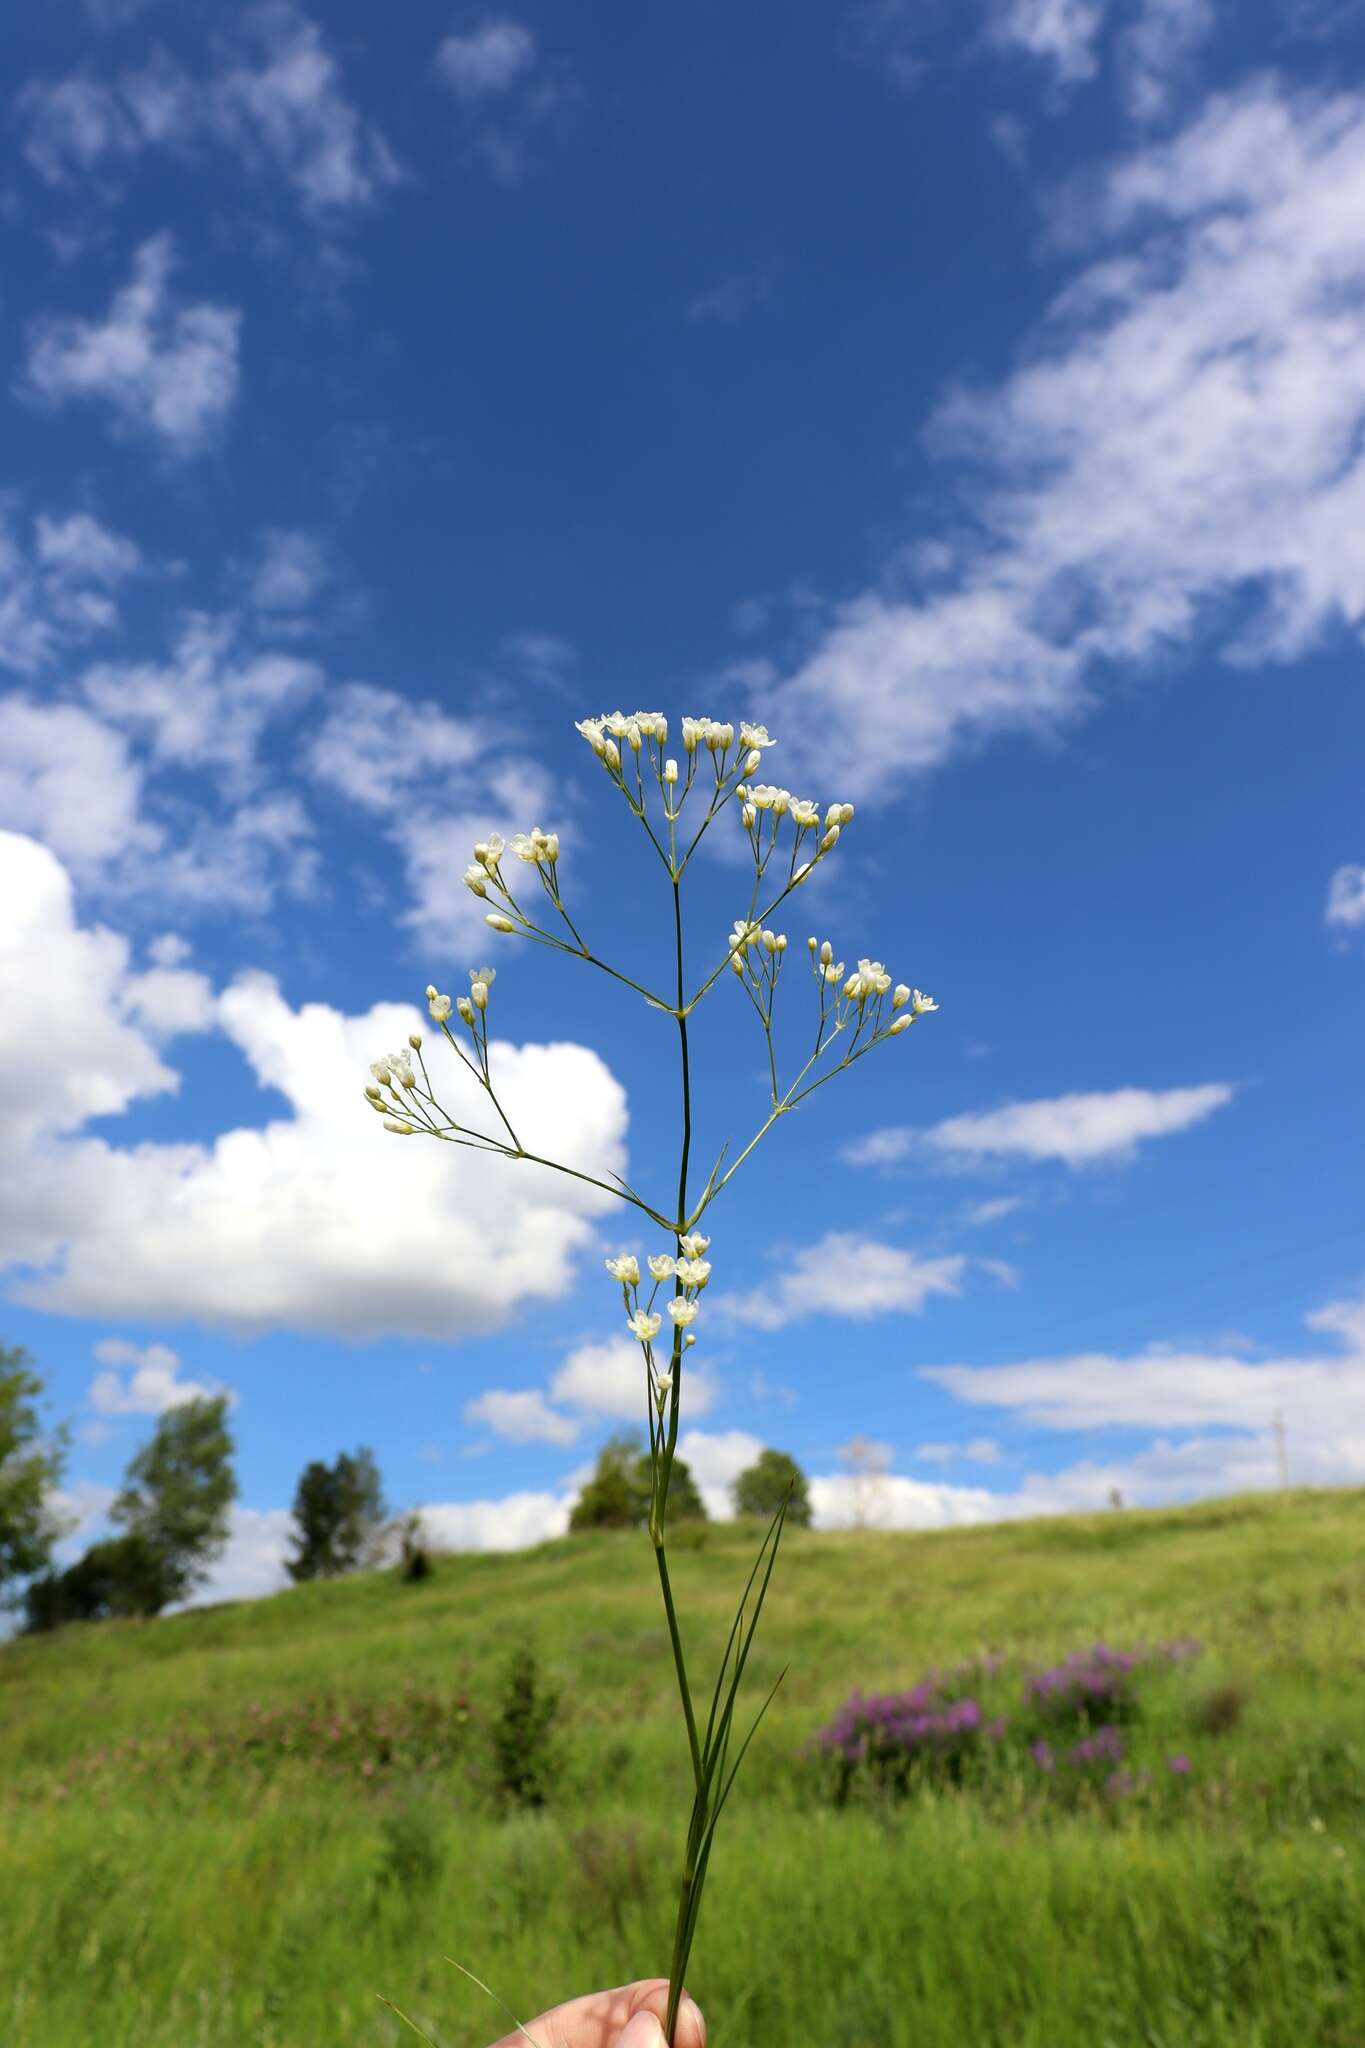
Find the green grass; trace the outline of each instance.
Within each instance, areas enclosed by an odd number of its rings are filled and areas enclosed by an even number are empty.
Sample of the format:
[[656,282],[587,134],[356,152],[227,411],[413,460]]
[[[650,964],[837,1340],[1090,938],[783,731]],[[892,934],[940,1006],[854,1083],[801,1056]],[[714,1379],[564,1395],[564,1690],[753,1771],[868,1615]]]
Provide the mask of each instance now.
[[[790,2048],[1071,2048],[1358,2048],[1365,2024],[1365,1494],[1337,1491],[924,1535],[795,1533],[784,1548],[750,1672],[755,1703],[785,1662],[790,1670],[722,1825],[690,1978],[718,2043],[768,2041]],[[421,2018],[444,2048],[488,2042],[504,2021],[443,1959],[459,1957],[525,2016],[578,1990],[666,1970],[688,1771],[656,1585],[643,1537],[597,1536],[508,1557],[451,1557],[420,1587],[377,1575],[158,1621],[77,1629],[0,1652],[0,2041],[14,2048],[310,2048],[401,2039],[377,1992]],[[890,1689],[987,1649],[1013,1660],[996,1693],[1017,1692],[1017,1668],[1103,1637],[1119,1646],[1191,1634],[1205,1642],[1201,1659],[1151,1677],[1136,1745],[1153,1778],[1146,1796],[1069,1810],[1017,1766],[970,1790],[832,1809],[799,1752],[851,1688]],[[548,1812],[502,1816],[489,1795],[484,1732],[510,1645],[529,1636],[564,1695],[563,1770]],[[700,1673],[716,1656],[757,1534],[724,1525],[672,1566],[687,1642]],[[412,1732],[415,1700],[467,1693],[472,1719],[443,1748]],[[1200,1705],[1219,1684],[1240,1687],[1245,1709],[1228,1733],[1201,1732]],[[249,1747],[263,1709],[301,1745],[295,1755]],[[1163,1756],[1180,1748],[1195,1761],[1190,1781],[1171,1780]],[[334,1713],[351,1730],[335,1763],[326,1730]]]

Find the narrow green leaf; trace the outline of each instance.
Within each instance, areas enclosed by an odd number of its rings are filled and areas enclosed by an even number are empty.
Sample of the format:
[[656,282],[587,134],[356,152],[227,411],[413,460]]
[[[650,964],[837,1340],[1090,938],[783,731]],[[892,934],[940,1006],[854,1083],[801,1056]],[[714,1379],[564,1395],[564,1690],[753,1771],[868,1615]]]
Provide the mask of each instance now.
[[417,2035],[420,2040],[427,2044],[427,2048],[439,2048],[439,2046],[425,2030],[391,2000],[381,1994],[376,1994],[379,2003],[388,2009],[401,2022]]
[[511,2021],[516,2030],[532,2044],[532,2048],[540,2048],[540,2046],[504,2000],[471,1971],[454,1959],[447,1956],[444,1960],[459,1971],[496,2004]]

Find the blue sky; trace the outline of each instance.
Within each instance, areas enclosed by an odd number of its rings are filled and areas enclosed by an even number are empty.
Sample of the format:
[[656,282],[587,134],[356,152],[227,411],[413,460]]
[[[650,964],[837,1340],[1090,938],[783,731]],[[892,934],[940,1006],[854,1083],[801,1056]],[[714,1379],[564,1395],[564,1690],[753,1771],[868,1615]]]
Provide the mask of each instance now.
[[[796,1453],[829,1525],[855,1512],[850,1441],[882,1445],[875,1513],[917,1525],[1273,1484],[1278,1411],[1296,1480],[1365,1480],[1365,1212],[1361,1184],[1365,697],[1365,7],[1174,0],[995,0],[788,7],[480,11],[63,0],[12,25],[1,175],[5,449],[0,502],[0,1257],[4,1337],[29,1345],[75,1435],[67,1502],[88,1532],[154,1416],[198,1386],[232,1390],[243,1498],[216,1593],[275,1585],[294,1481],[308,1458],[373,1444],[395,1504],[421,1503],[449,1542],[516,1543],[560,1529],[584,1466],[639,1392],[606,1254],[653,1247],[619,1207],[523,1169],[385,1136],[360,1099],[368,1062],[421,1023],[422,991],[496,964],[490,1028],[537,1148],[666,1191],[678,1142],[674,1026],[581,965],[487,932],[460,874],[488,830],[557,829],[566,899],[603,954],[648,983],[668,956],[667,884],[573,721],[618,706],[696,715],[767,723],[769,780],[858,815],[780,918],[794,945],[778,1008],[783,1047],[809,1028],[808,933],[932,992],[941,1008],[783,1121],[716,1205],[683,1444],[715,1504],[760,1442]],[[758,1127],[768,1090],[762,1033],[727,978],[696,1019],[701,1153]],[[726,812],[687,879],[691,958],[713,955],[748,901],[740,825]]]

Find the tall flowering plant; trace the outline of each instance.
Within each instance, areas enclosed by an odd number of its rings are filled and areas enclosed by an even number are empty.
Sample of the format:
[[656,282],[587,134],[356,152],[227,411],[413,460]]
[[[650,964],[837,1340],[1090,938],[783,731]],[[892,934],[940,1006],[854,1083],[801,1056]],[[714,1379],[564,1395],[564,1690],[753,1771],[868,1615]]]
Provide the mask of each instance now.
[[[855,815],[849,803],[819,804],[756,778],[772,740],[762,725],[682,718],[679,759],[667,753],[668,722],[661,713],[615,713],[577,723],[610,783],[639,822],[671,891],[675,968],[671,993],[656,992],[595,954],[564,901],[558,834],[534,828],[505,842],[496,833],[476,845],[463,882],[488,907],[487,926],[583,961],[676,1023],[680,1069],[681,1131],[675,1194],[658,1206],[617,1175],[607,1181],[540,1154],[513,1125],[490,1070],[488,1026],[493,967],[471,969],[468,994],[426,989],[429,1013],[486,1105],[485,1129],[461,1122],[442,1106],[429,1075],[419,1033],[400,1051],[375,1062],[365,1096],[394,1136],[423,1136],[563,1172],[619,1197],[665,1236],[665,1248],[645,1254],[625,1249],[605,1262],[621,1293],[625,1323],[640,1345],[651,1482],[648,1527],[672,1649],[693,1781],[671,1963],[666,2035],[671,2042],[717,1823],[771,1692],[740,1742],[732,1742],[737,1698],[780,1543],[786,1503],[770,1524],[741,1597],[705,1710],[689,1679],[667,1560],[668,1502],[683,1403],[684,1361],[697,1339],[700,1300],[711,1276],[710,1239],[699,1227],[711,1205],[771,1128],[820,1087],[938,1006],[920,991],[892,981],[880,962],[864,957],[848,972],[829,941],[807,940],[814,995],[814,1046],[789,1079],[781,1076],[772,1020],[789,941],[768,922],[839,844]],[[738,1155],[727,1164],[728,1142],[697,1188],[692,1179],[693,1093],[688,1024],[704,998],[727,977],[738,983],[759,1021],[766,1047],[770,1092],[767,1114]],[[736,820],[753,858],[749,903],[701,980],[690,986],[684,956],[683,882],[703,836],[727,811]]]

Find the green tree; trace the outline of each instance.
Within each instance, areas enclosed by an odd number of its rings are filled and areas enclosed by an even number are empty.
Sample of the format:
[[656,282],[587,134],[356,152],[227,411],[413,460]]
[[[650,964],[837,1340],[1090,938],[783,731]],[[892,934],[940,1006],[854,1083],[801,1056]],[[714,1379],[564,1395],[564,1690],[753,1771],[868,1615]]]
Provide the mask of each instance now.
[[61,1526],[50,1505],[50,1496],[60,1478],[66,1451],[63,1431],[44,1437],[36,1404],[44,1389],[41,1380],[31,1371],[25,1350],[0,1346],[0,1604],[13,1604],[15,1582],[44,1571]]
[[157,1561],[159,1575],[150,1582],[147,1598],[157,1603],[139,1610],[149,1612],[183,1598],[206,1577],[209,1563],[220,1554],[227,1540],[229,1509],[238,1492],[232,1467],[233,1441],[226,1422],[227,1398],[197,1398],[162,1415],[152,1436],[131,1461],[110,1518],[146,1546],[146,1552]]
[[298,1482],[292,1511],[296,1529],[294,1554],[286,1563],[294,1582],[321,1577],[334,1577],[355,1570],[372,1556],[387,1514],[378,1467],[372,1450],[360,1448],[354,1454],[340,1453],[332,1466],[318,1459],[307,1464]]
[[754,1462],[739,1475],[732,1488],[736,1513],[771,1520],[790,1492],[786,1521],[788,1526],[810,1527],[812,1512],[807,1479],[799,1465],[788,1453],[766,1447]]
[[[648,1524],[651,1478],[649,1455],[632,1432],[622,1432],[610,1438],[600,1452],[593,1475],[584,1488],[570,1515],[570,1531],[594,1528],[643,1528]],[[675,1456],[668,1499],[669,1522],[707,1520],[706,1508],[685,1460]]]
[[25,1594],[27,1632],[42,1633],[74,1621],[97,1621],[117,1616],[154,1615],[175,1596],[162,1558],[144,1536],[132,1533],[96,1543],[69,1569],[31,1580]]

